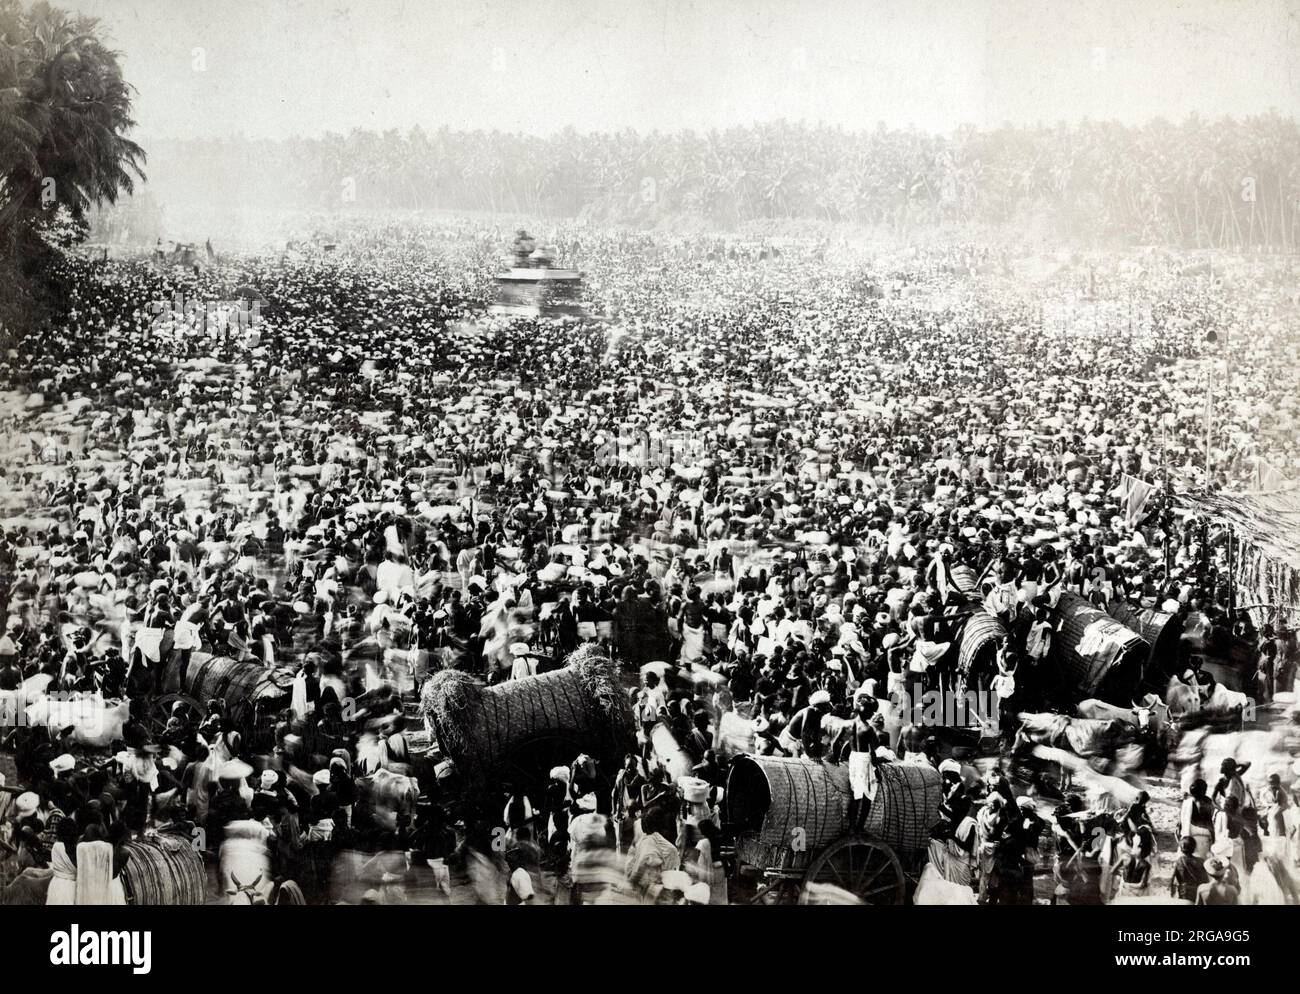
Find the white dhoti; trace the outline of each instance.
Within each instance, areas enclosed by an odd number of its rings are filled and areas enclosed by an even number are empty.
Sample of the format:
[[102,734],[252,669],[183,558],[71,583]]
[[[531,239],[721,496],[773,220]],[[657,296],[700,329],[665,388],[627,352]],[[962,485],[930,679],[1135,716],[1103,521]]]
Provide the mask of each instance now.
[[1202,860],[1208,858],[1210,854],[1213,837],[1212,829],[1208,826],[1192,825],[1188,831],[1188,836],[1194,840],[1196,846],[1194,853],[1195,857]]
[[951,642],[932,642],[922,639],[918,639],[913,657],[909,666],[912,672],[923,673],[940,660],[950,648]]
[[793,736],[788,727],[782,729],[777,738],[777,743],[782,750],[789,755],[797,757],[802,754],[802,744]]
[[200,628],[192,622],[182,621],[175,624],[173,648],[181,651],[201,649]]
[[690,664],[702,660],[704,652],[704,627],[693,627],[689,625],[683,625],[682,630],[683,643],[681,653],[681,662]]
[[152,662],[159,662],[161,646],[166,629],[142,627],[136,631],[134,639],[134,647],[139,650],[144,658]]
[[854,751],[849,754],[848,761],[849,780],[853,798],[857,800],[865,799],[874,800],[878,784],[873,762],[869,753],[860,751]]
[[290,708],[295,718],[300,720],[306,717],[309,710],[307,694],[306,680],[304,674],[297,674],[292,683]]

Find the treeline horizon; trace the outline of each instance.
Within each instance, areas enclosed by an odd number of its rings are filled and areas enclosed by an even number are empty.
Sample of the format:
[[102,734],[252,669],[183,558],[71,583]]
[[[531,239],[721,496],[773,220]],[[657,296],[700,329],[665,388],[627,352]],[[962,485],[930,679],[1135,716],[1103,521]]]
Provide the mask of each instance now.
[[569,127],[546,137],[483,130],[354,130],[315,138],[258,139],[243,137],[155,141],[149,145],[149,179],[142,201],[200,203],[321,210],[354,209],[455,210],[579,219],[637,227],[688,219],[720,231],[767,220],[866,225],[904,232],[947,225],[1015,226],[1065,240],[1197,248],[1294,251],[1300,238],[1300,126],[1295,118],[1271,113],[1243,118],[1154,120],[1140,126],[1093,121],[1043,126],[960,127],[945,135],[882,126],[863,131],[782,121],[710,131],[648,132],[581,132]]

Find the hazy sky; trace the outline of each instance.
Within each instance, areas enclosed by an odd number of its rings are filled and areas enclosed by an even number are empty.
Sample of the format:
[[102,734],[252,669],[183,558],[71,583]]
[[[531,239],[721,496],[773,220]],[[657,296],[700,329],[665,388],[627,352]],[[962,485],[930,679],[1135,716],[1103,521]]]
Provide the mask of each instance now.
[[1300,109],[1300,0],[652,0],[55,0],[55,4],[99,16],[135,87],[140,134],[147,139],[222,135],[242,131],[253,136],[312,135],[358,127],[475,127],[548,133],[570,124],[580,129],[714,127],[785,117],[859,128],[885,123],[943,131],[961,123],[988,125],[1096,117],[1138,121],[1154,116],[1245,114],[1274,108],[1290,116]]

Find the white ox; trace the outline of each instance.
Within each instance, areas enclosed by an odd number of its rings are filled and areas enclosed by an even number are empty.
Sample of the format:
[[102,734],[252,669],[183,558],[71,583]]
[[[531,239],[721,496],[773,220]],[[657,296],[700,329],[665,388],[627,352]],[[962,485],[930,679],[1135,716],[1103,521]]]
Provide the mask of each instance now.
[[1165,696],[1172,718],[1177,721],[1200,713],[1210,717],[1248,716],[1252,703],[1251,699],[1244,693],[1230,690],[1216,682],[1211,689],[1183,683],[1175,677],[1171,679]]
[[1141,701],[1135,701],[1131,707],[1127,708],[1105,702],[1098,699],[1085,699],[1076,706],[1077,714],[1083,718],[1124,721],[1135,726],[1139,732],[1158,740],[1169,723],[1170,708],[1155,695],[1151,694]]
[[130,716],[130,701],[107,702],[96,695],[72,699],[44,698],[26,708],[25,712],[29,725],[46,727],[55,732],[70,725],[73,729],[73,740],[80,745],[91,748],[108,748],[114,741],[123,739],[123,729]]

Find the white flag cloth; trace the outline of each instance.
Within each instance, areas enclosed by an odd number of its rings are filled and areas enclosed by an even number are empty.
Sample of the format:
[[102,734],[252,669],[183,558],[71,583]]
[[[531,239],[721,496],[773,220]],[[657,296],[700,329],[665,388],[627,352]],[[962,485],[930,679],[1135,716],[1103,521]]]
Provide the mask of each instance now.
[[1116,492],[1125,516],[1125,521],[1128,527],[1132,527],[1140,520],[1150,496],[1155,489],[1153,485],[1124,473]]

